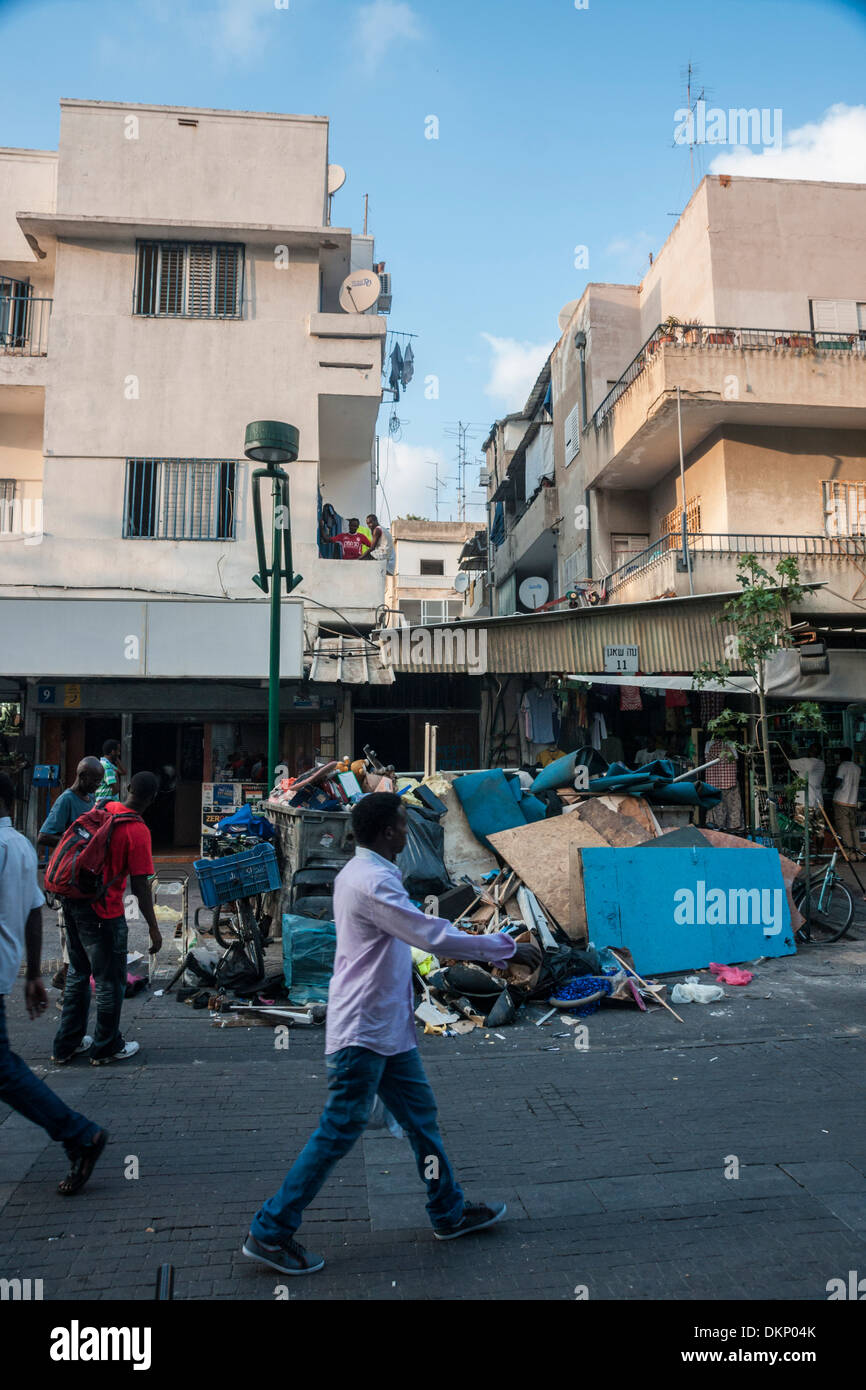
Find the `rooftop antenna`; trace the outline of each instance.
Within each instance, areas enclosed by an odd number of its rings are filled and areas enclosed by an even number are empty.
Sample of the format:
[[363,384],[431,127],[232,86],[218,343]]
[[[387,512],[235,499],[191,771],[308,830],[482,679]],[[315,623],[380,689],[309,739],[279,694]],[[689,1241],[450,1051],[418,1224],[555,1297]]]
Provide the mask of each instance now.
[[457,488],[458,520],[466,521],[467,493],[465,475],[469,463],[467,445],[467,440],[476,438],[479,433],[483,433],[483,426],[460,421],[446,428],[445,432],[449,437],[457,439]]
[[[692,80],[697,78],[697,70],[689,60],[687,71],[687,108],[693,116],[692,89]],[[694,167],[695,123],[693,119],[690,130],[691,136],[689,141],[691,182],[691,188],[693,194],[695,190],[695,172]],[[702,85],[701,91],[695,100],[695,106],[705,98],[705,89]]]
[[439,514],[440,504],[440,491],[443,485],[452,480],[445,478],[440,478],[439,473],[439,460],[427,460],[428,465],[434,469],[434,484],[428,485],[428,489],[434,493],[435,517],[437,524],[440,518]]

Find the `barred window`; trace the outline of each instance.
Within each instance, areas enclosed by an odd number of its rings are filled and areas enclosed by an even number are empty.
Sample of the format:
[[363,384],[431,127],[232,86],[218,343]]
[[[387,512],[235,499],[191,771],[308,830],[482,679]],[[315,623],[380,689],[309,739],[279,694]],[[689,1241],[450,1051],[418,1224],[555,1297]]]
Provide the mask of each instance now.
[[822,482],[825,535],[833,537],[866,537],[866,481],[829,480]]
[[138,244],[134,313],[146,316],[227,318],[240,317],[242,310],[244,247],[239,244],[192,243],[147,241]]
[[[661,538],[668,537],[668,548],[676,548],[680,543],[683,511],[682,506],[678,506],[661,519],[659,534]],[[689,534],[698,534],[701,530],[701,498],[687,499],[686,506],[686,514],[687,530]]]
[[238,467],[237,460],[129,458],[126,463],[123,533],[124,538],[191,540],[216,540],[235,539],[235,499]]

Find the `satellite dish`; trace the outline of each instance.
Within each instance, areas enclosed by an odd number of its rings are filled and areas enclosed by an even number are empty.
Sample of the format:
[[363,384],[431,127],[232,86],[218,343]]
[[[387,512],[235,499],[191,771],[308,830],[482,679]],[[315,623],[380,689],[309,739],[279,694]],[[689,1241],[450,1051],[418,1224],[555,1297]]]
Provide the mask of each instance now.
[[381,292],[381,282],[378,275],[371,270],[359,270],[350,273],[343,281],[339,297],[340,306],[346,313],[361,313],[372,307],[377,301]]
[[518,594],[519,599],[524,608],[532,610],[537,609],[547,602],[549,595],[549,582],[542,577],[531,577],[524,580],[519,587]]
[[327,189],[329,196],[333,195],[344,185],[347,176],[344,168],[337,164],[329,164],[327,172]]
[[464,571],[460,571],[455,577],[453,586],[455,591],[459,593],[465,592],[468,588],[469,584],[469,575]]
[[558,317],[558,325],[561,333],[565,332],[569,322],[579,302],[577,298],[566,304],[560,311]]

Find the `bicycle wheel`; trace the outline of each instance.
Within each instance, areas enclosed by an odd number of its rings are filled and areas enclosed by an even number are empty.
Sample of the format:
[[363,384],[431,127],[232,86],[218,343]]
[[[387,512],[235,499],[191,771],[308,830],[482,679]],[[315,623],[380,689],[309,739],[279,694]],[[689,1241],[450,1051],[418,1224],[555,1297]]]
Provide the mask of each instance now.
[[265,965],[261,938],[251,899],[241,899],[238,904],[241,920],[241,939],[243,951],[251,967],[257,974],[259,978],[263,978]]
[[[241,927],[237,901],[229,904],[222,904],[213,909],[211,930],[218,944],[224,948],[241,938]],[[263,895],[256,895],[252,898],[243,900],[250,904],[262,944],[268,944],[270,939],[268,932],[272,919],[269,915],[263,914]]]
[[[847,931],[852,921],[854,908],[852,897],[846,886],[836,878],[825,890],[823,876],[811,884],[811,939],[820,943],[831,943],[841,938]],[[795,904],[802,910],[805,894],[805,884],[794,896]],[[802,927],[797,933],[797,941],[809,940]]]

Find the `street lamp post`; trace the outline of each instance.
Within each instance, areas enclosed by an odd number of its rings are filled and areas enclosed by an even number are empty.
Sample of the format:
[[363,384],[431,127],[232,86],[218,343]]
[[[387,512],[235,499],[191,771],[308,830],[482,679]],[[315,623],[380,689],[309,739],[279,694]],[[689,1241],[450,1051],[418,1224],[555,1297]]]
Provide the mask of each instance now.
[[[292,560],[288,476],[280,465],[297,460],[299,449],[299,434],[296,426],[276,421],[256,421],[246,426],[244,453],[249,459],[266,464],[252,473],[252,495],[256,545],[259,570],[252,580],[266,595],[270,591],[270,635],[268,701],[268,750],[269,788],[273,786],[279,758],[279,727],[281,580],[285,578],[286,592],[291,593],[302,580],[302,576],[294,574]],[[261,482],[268,478],[272,485],[272,552],[270,567],[267,562],[262,514]]]

